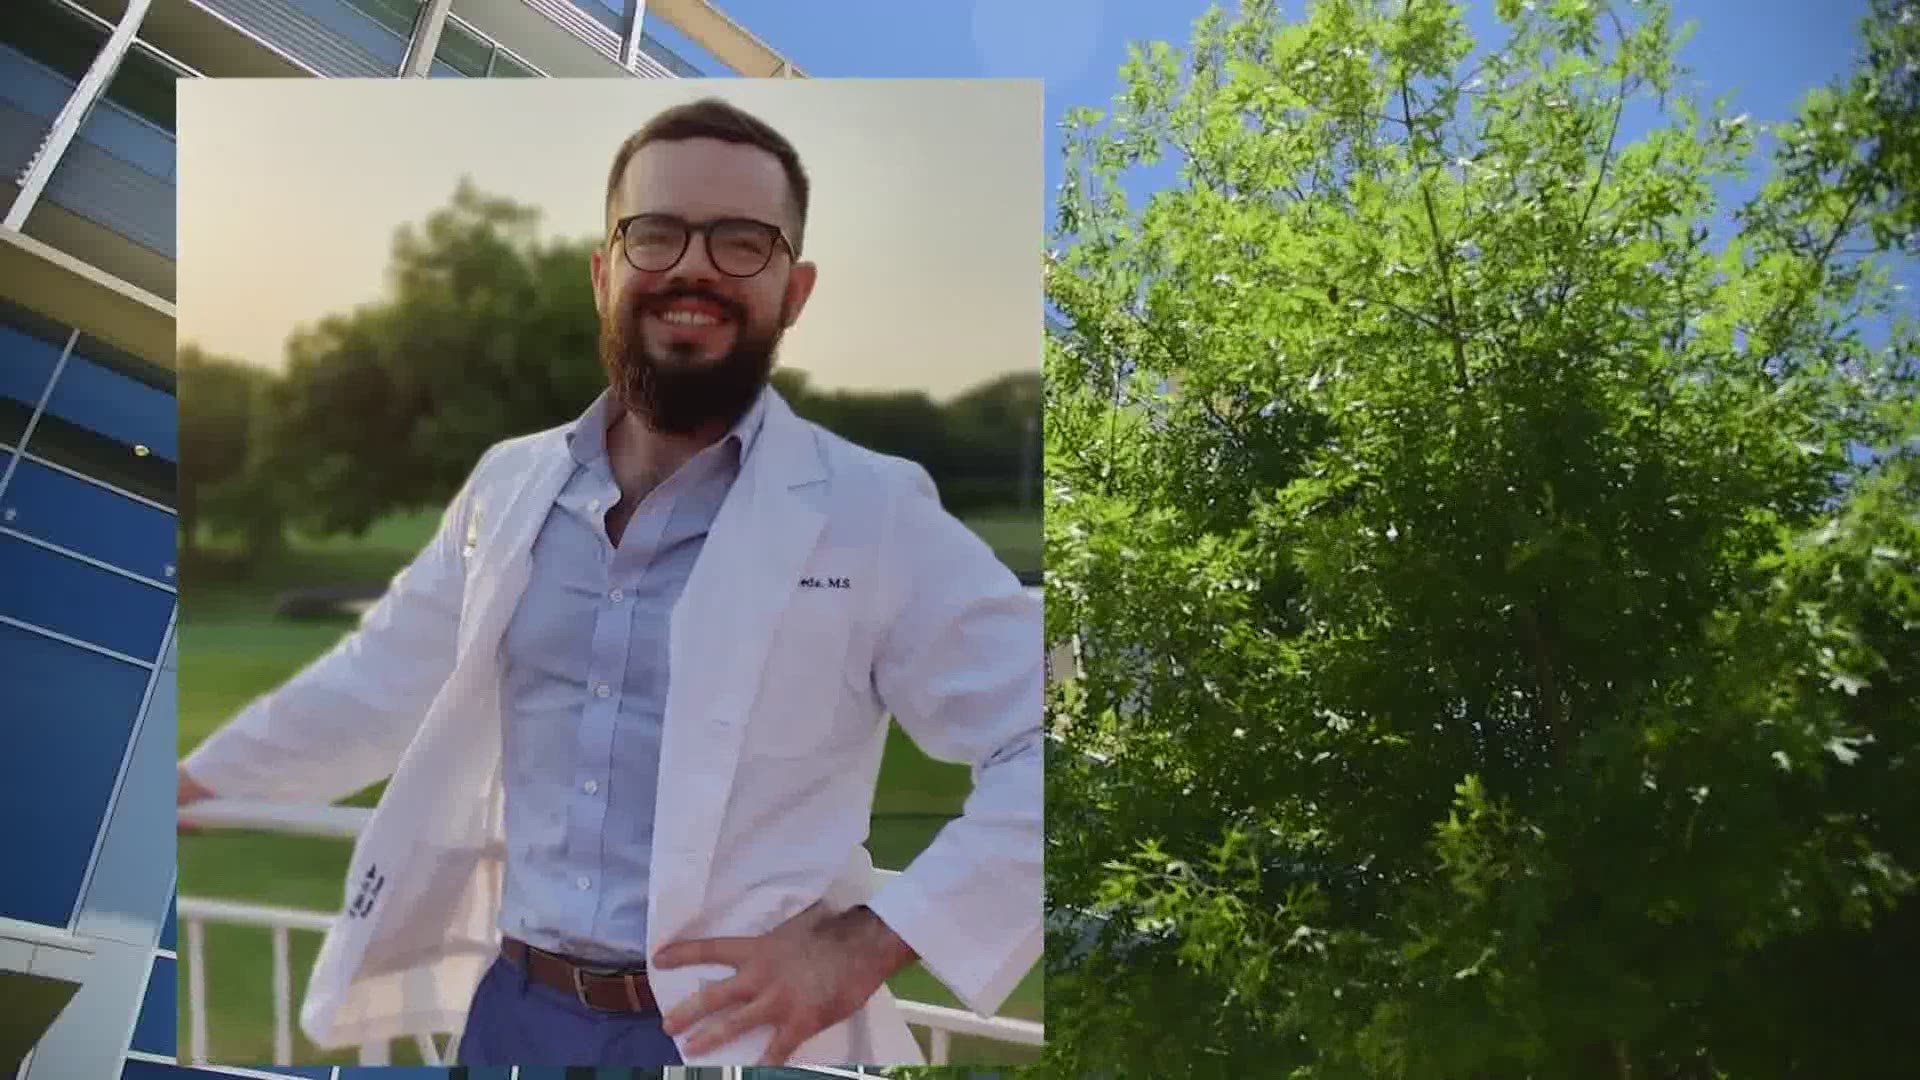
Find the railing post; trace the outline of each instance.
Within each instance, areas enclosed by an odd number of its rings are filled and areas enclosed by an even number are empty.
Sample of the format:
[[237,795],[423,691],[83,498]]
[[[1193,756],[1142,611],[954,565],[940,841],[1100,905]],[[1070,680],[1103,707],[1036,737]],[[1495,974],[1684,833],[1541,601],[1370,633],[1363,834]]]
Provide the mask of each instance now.
[[[338,915],[184,895],[179,898],[178,919],[186,924],[190,1024],[188,1060],[182,1064],[206,1064],[208,1057],[205,930],[207,920],[238,926],[268,928],[272,934],[276,1065],[291,1065],[293,1000],[290,949],[290,930],[325,934],[336,922]],[[290,806],[213,799],[181,815],[183,822],[214,828],[256,828],[293,834],[351,839],[359,834],[370,811],[355,808]],[[931,1064],[948,1065],[955,1032],[1000,1042],[1042,1046],[1045,1034],[1041,1023],[1002,1017],[982,1018],[957,1009],[903,1000],[898,1003],[911,1026],[929,1030],[929,1056]],[[449,1033],[443,1049],[434,1035],[417,1035],[422,1058],[435,1065],[457,1060],[458,1033]],[[390,1066],[392,1050],[388,1040],[363,1044],[357,1049],[361,1066]],[[899,872],[875,869],[876,885],[890,880]],[[666,1072],[670,1080],[683,1078],[689,1070],[674,1067]],[[488,858],[497,861],[502,853],[490,850]],[[744,1075],[735,1069],[727,1080]]]
[[272,929],[273,973],[273,998],[275,1033],[275,1065],[292,1065],[291,1008],[291,984],[288,931],[283,925]]
[[190,1059],[193,1065],[206,1064],[208,1059],[207,1010],[205,970],[204,923],[197,919],[187,919],[186,932],[188,952],[190,1027]]

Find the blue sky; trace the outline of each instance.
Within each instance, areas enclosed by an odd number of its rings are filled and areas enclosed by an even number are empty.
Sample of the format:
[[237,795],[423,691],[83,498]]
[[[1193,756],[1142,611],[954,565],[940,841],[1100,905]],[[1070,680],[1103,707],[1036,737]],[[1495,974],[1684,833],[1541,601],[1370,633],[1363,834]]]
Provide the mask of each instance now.
[[[719,0],[723,9],[814,77],[1038,77],[1044,81],[1049,128],[1047,135],[1048,223],[1052,223],[1051,197],[1061,178],[1061,135],[1054,125],[1067,109],[1078,106],[1107,107],[1119,85],[1118,73],[1129,42],[1162,39],[1183,45],[1207,5],[1196,0],[978,0],[932,4],[877,0],[796,3],[791,0]],[[1802,94],[1848,69],[1866,0],[1675,0],[1676,19],[1698,23],[1697,34],[1679,54],[1707,98],[1730,92],[1732,109],[1763,123],[1786,119]],[[659,19],[646,28],[706,71],[726,70]],[[1495,25],[1492,0],[1467,0],[1468,19],[1480,38],[1490,36]],[[1296,1],[1285,9],[1297,15],[1304,7]]]
[[[1198,0],[962,0],[939,3],[902,3],[897,0],[835,0],[831,3],[784,0],[717,0],[723,9],[814,77],[1035,77],[1043,79],[1046,117],[1046,223],[1050,232],[1054,221],[1053,198],[1063,174],[1060,119],[1071,107],[1109,108],[1129,43],[1159,39],[1185,46],[1193,24],[1210,6]],[[1695,34],[1677,55],[1704,103],[1727,94],[1729,114],[1747,113],[1759,130],[1790,118],[1798,101],[1810,90],[1842,75],[1851,68],[1868,0],[1672,0],[1675,24],[1695,23]],[[659,19],[645,27],[704,71],[723,72],[727,69]],[[1773,140],[1763,134],[1748,183],[1721,191],[1729,210],[1765,178]],[[1493,0],[1462,0],[1477,40],[1493,40],[1498,29]],[[1641,136],[1655,119],[1650,108],[1627,110],[1619,137],[1623,144]],[[1895,265],[1894,279],[1907,285],[1909,301],[1920,294],[1920,260]],[[1151,177],[1127,185],[1136,205],[1147,195]],[[1869,340],[1884,340],[1885,327],[1877,320],[1865,328]],[[1290,0],[1282,14],[1296,17],[1305,11],[1305,0]],[[1730,231],[1730,222],[1722,219],[1719,236]]]

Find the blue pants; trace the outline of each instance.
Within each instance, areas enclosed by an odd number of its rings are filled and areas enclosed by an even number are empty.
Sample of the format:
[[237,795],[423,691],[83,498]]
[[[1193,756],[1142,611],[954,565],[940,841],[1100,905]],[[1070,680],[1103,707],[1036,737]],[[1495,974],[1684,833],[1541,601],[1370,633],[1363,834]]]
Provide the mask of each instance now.
[[662,1066],[682,1064],[675,1044],[664,1032],[660,1013],[614,1013],[593,1009],[571,995],[531,980],[507,959],[496,957],[476,990],[459,1047],[460,1064],[487,1066]]

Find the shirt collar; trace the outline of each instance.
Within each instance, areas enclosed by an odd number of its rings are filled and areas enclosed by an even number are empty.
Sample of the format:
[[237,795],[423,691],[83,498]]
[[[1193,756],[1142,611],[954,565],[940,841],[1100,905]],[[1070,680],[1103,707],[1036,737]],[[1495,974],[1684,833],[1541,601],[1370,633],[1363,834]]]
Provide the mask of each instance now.
[[612,409],[610,390],[603,390],[587,409],[566,431],[566,441],[576,462],[584,466],[607,458],[606,436]]
[[739,460],[744,463],[756,440],[763,426],[767,408],[766,401],[771,389],[763,387],[748,410],[730,430],[728,436],[736,441],[739,448]]
[[[611,390],[604,390],[585,411],[566,430],[566,440],[574,459],[584,466],[607,457],[607,430],[613,414]],[[744,463],[764,425],[769,389],[763,387],[749,408],[722,438],[721,442],[732,442],[739,448],[738,460]]]

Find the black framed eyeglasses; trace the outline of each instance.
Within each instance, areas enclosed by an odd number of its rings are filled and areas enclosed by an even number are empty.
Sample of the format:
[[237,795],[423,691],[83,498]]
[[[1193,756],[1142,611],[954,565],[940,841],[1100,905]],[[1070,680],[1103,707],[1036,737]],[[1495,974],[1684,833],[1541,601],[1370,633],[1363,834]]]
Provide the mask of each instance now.
[[620,244],[630,265],[643,272],[663,272],[677,265],[685,255],[696,232],[703,236],[709,262],[719,271],[735,278],[755,277],[769,265],[778,247],[784,247],[796,260],[799,254],[778,225],[746,218],[723,218],[697,224],[672,215],[646,212],[617,220],[612,239]]

